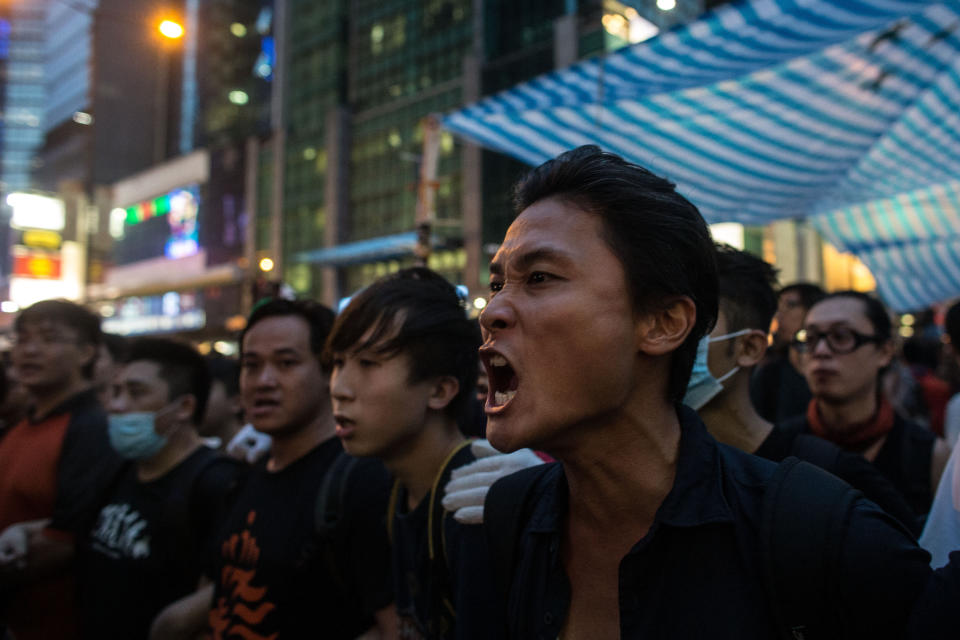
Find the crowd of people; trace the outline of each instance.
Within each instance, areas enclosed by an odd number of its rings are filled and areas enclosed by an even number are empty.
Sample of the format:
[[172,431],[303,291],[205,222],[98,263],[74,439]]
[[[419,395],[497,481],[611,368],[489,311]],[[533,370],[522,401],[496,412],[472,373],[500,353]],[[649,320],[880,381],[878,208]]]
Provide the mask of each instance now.
[[[956,638],[960,625],[960,527],[960,448],[951,448],[960,429],[960,404],[924,343],[902,356],[888,310],[873,296],[800,283],[780,288],[772,265],[746,252],[714,243],[699,211],[666,180],[595,147],[580,147],[537,167],[515,187],[515,217],[490,265],[490,298],[478,321],[470,320],[458,289],[427,268],[414,267],[383,277],[356,294],[338,314],[314,301],[273,298],[256,304],[239,338],[240,360],[201,355],[191,345],[164,337],[122,338],[101,334],[97,316],[70,301],[42,301],[22,311],[15,321],[10,373],[0,393],[0,635],[16,640],[209,638],[254,640],[320,637],[337,639],[724,638]],[[946,352],[960,363],[959,302],[945,316]]]

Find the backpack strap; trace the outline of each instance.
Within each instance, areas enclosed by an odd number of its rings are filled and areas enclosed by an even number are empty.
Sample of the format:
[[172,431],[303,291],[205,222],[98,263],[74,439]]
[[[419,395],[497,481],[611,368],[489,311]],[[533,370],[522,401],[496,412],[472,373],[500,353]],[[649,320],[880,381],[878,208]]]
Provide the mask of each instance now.
[[230,459],[204,446],[199,450],[200,455],[198,460],[193,461],[188,473],[177,474],[175,483],[169,488],[164,511],[164,525],[173,536],[174,544],[170,547],[181,551],[176,556],[182,559],[182,567],[200,567],[203,550],[200,546],[198,538],[198,524],[202,519],[208,506],[201,503],[198,497],[198,487],[205,473],[215,465],[223,463],[232,463]]
[[344,451],[340,451],[330,466],[322,479],[315,502],[314,513],[314,525],[315,531],[320,538],[331,538],[337,530],[343,514],[343,509],[349,477],[358,460]]
[[323,476],[314,504],[314,524],[315,538],[304,551],[302,565],[308,567],[311,559],[320,555],[329,575],[339,588],[344,590],[348,589],[349,581],[338,560],[344,539],[346,535],[345,527],[341,526],[345,510],[346,495],[351,475],[359,460],[344,451],[340,451]]
[[761,548],[766,584],[780,638],[787,640],[812,640],[840,635],[845,622],[836,608],[838,599],[834,596],[844,537],[850,511],[861,494],[836,477],[817,467],[793,457],[789,457],[778,466],[765,490],[761,520]]
[[502,596],[509,597],[520,541],[520,535],[523,525],[527,520],[533,490],[553,464],[541,464],[521,470],[500,479],[491,486],[485,499],[483,519],[484,530],[494,568],[494,576]]
[[[433,591],[435,612],[450,622],[450,629],[456,618],[456,610],[452,600],[452,589],[446,545],[444,521],[447,512],[442,504],[445,488],[453,470],[453,461],[460,452],[471,444],[473,440],[465,440],[454,448],[443,461],[434,479],[428,498],[428,523],[427,528],[429,561],[431,577],[429,582]],[[399,506],[399,501],[402,494],[398,479],[393,485],[388,505],[387,520],[388,537],[392,545],[394,538],[394,523]],[[441,619],[427,621],[430,626]],[[441,622],[440,627],[445,627]]]

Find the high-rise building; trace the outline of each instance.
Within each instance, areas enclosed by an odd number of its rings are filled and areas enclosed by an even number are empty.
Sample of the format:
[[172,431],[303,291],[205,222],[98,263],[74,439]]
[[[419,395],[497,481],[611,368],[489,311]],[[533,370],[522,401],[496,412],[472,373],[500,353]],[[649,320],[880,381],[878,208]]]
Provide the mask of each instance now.
[[45,107],[44,66],[44,45],[45,23],[48,0],[14,0],[9,4],[8,41],[4,86],[2,156],[0,156],[0,189],[4,194],[28,188],[30,184],[30,174],[35,152],[42,142],[43,135],[42,128]]
[[[444,131],[434,137],[437,157],[435,179],[419,177],[424,154],[425,116],[448,111],[548,71],[632,43],[642,22],[649,34],[694,17],[704,10],[702,0],[685,1],[669,12],[658,7],[655,0],[527,0],[334,0],[322,3],[286,0],[289,16],[283,176],[283,204],[279,213],[264,200],[257,209],[257,251],[281,258],[284,279],[296,289],[331,302],[414,260],[417,199],[424,188],[434,189],[435,205],[429,266],[478,292],[486,278],[485,263],[510,220],[510,187],[527,167],[505,156],[459,143]],[[283,234],[271,233],[280,214]]]

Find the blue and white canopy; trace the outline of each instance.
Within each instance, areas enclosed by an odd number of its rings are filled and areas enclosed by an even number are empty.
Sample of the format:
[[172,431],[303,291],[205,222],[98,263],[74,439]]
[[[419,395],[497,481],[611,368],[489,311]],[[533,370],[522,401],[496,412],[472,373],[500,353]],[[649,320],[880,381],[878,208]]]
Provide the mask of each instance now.
[[751,0],[723,6],[699,20],[640,44],[542,76],[446,116],[443,127],[467,139],[535,165],[581,144],[597,144],[673,179],[710,222],[733,221],[758,225],[785,218],[807,218],[838,248],[856,253],[876,275],[880,293],[895,310],[913,309],[960,295],[960,0],[939,3],[905,0]]

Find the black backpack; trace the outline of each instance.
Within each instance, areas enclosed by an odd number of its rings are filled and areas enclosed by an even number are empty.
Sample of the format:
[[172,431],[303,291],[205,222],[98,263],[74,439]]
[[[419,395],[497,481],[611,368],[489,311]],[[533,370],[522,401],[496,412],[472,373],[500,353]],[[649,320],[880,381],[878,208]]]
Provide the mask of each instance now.
[[[853,505],[861,494],[838,478],[811,464],[791,456],[778,465],[764,493],[760,532],[764,579],[779,637],[784,640],[813,640],[826,637],[835,637],[844,624],[841,613],[831,604],[839,601],[831,595],[838,582],[836,572],[840,564],[843,535]],[[495,577],[503,597],[509,597],[521,530],[532,507],[533,490],[540,482],[551,465],[539,465],[515,473],[500,480],[491,487],[484,508],[484,527],[495,566]]]

